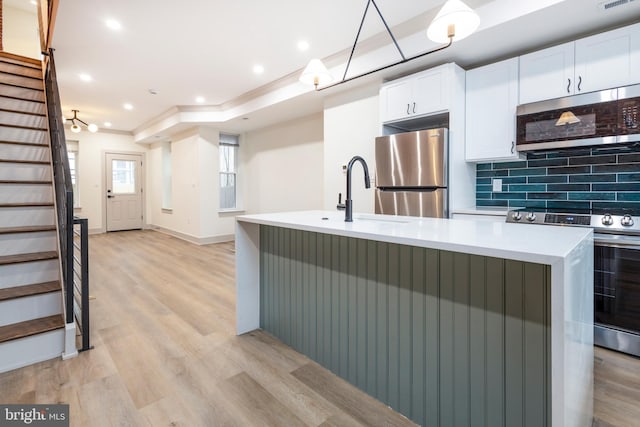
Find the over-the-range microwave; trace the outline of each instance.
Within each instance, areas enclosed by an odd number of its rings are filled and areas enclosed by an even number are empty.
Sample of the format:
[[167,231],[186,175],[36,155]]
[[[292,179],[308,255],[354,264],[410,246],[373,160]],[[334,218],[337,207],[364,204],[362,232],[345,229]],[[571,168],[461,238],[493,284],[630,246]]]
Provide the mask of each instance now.
[[606,145],[640,141],[640,84],[612,89],[582,94],[521,105],[517,107],[517,134],[516,145],[518,151],[546,150],[582,146]]

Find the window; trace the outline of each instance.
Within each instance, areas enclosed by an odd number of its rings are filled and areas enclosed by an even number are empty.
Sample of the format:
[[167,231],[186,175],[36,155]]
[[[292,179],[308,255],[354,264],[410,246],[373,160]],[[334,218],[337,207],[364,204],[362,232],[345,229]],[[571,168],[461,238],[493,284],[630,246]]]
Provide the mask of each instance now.
[[69,163],[72,186],[73,196],[73,200],[74,208],[79,208],[80,206],[79,190],[78,185],[78,143],[74,141],[67,141],[67,151]]
[[239,144],[239,137],[236,135],[220,134],[219,145],[219,156],[220,162],[219,167],[220,189],[220,210],[237,209],[237,156]]

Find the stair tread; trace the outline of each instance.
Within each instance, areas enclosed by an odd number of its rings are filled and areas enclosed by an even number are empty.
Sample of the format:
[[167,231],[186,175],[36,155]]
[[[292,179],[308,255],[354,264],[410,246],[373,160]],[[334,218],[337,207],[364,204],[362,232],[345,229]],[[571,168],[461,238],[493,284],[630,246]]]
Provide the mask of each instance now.
[[36,69],[41,70],[42,64],[40,60],[6,52],[0,52],[0,61],[20,65],[28,68],[32,68]]
[[35,113],[12,109],[0,108],[1,113],[2,112],[19,114],[26,115],[41,117],[46,117],[46,113]]
[[23,202],[21,203],[0,203],[0,208],[26,207],[52,207],[54,206],[53,202]]
[[0,124],[0,127],[5,127],[22,129],[40,131],[46,131],[49,129],[45,128],[39,127],[26,126],[9,124]]
[[64,320],[62,314],[57,314],[55,315],[21,322],[0,327],[0,342],[4,342],[16,339],[27,337],[54,330],[59,329],[64,327]]
[[[0,74],[5,74],[13,76],[26,78],[35,80],[42,81],[42,77],[40,76],[33,76],[26,74],[18,73],[10,71],[4,70],[0,70]],[[12,65],[16,65],[20,66],[20,64],[14,64]]]
[[43,226],[32,226],[10,227],[0,227],[0,235],[7,234],[29,233],[34,232],[53,231],[57,230],[55,225],[45,225]]
[[19,145],[27,146],[42,147],[48,147],[48,144],[34,143],[25,142],[17,141],[0,141],[0,144]]
[[10,288],[0,289],[0,302],[23,297],[39,295],[47,293],[56,292],[61,290],[60,281],[52,281],[46,282],[12,287]]
[[4,94],[0,94],[0,98],[6,98],[23,101],[28,102],[38,103],[41,104],[45,104],[45,101],[41,100],[30,99],[22,97],[8,95]]
[[0,180],[0,184],[50,184],[53,182],[50,180]]
[[5,265],[21,263],[41,261],[59,258],[57,252],[53,251],[46,251],[44,252],[38,252],[21,254],[0,256],[0,265]]
[[7,163],[28,164],[48,165],[51,163],[47,160],[32,160],[12,159],[0,159],[0,163]]

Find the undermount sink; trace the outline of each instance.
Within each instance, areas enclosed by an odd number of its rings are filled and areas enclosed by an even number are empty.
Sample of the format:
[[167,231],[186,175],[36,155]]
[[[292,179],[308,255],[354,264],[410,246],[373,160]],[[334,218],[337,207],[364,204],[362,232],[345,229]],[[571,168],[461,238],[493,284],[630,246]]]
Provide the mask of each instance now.
[[387,218],[383,218],[371,216],[357,216],[354,220],[361,221],[369,221],[387,223],[392,223],[407,224],[411,222],[409,220],[401,219]]

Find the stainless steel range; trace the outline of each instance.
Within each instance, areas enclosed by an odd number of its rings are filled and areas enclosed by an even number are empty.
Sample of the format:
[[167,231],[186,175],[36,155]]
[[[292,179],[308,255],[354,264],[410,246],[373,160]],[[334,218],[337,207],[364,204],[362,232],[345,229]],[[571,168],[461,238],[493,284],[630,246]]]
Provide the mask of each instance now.
[[594,306],[595,318],[594,341],[596,345],[635,355],[640,356],[640,211],[592,212],[583,212],[573,213],[546,211],[537,211],[522,209],[510,211],[507,216],[507,222],[512,223],[591,227],[594,231]]

